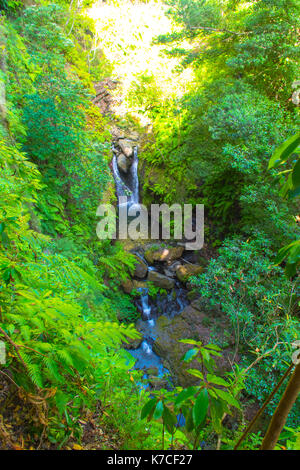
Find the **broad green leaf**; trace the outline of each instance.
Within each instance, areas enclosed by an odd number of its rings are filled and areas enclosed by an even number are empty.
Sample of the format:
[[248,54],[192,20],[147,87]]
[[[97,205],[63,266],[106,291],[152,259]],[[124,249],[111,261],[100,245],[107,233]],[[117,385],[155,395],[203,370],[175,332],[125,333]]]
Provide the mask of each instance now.
[[292,136],[288,139],[275,150],[269,162],[268,169],[274,168],[278,166],[279,164],[283,164],[288,158],[297,148],[300,144],[300,132],[298,132],[298,133]]
[[212,374],[207,374],[206,378],[208,382],[210,382],[219,385],[223,386],[228,387],[228,383],[222,378],[214,375]]
[[144,406],[141,412],[141,419],[143,419],[149,415],[155,406],[157,402],[157,399],[155,398],[153,398],[147,402]]
[[164,404],[163,411],[163,421],[165,424],[169,432],[172,433],[177,422],[177,419],[175,414],[165,405]]
[[202,343],[198,341],[190,339],[182,339],[178,341],[181,343],[187,344],[191,345],[194,345],[201,346]]
[[218,396],[222,399],[227,403],[239,409],[240,409],[240,405],[236,399],[228,392],[215,388],[214,389],[214,390]]
[[198,349],[191,349],[187,351],[182,358],[183,361],[187,362],[191,361],[194,357],[196,357],[198,353]]
[[199,379],[204,380],[204,376],[203,376],[202,372],[198,371],[200,370],[194,369],[188,369],[187,372],[196,377],[201,378]]
[[211,417],[214,430],[218,433],[221,433],[222,430],[222,426],[221,421],[223,416],[224,410],[222,402],[219,400],[211,397],[210,402],[210,415]]
[[292,181],[295,188],[298,188],[296,187],[300,186],[300,160],[299,158],[293,169],[292,174]]
[[198,427],[203,421],[207,413],[208,405],[208,398],[207,389],[202,389],[195,402],[193,409],[193,418],[195,426]]
[[183,402],[195,394],[196,390],[197,390],[196,387],[189,387],[189,388],[182,390],[176,398],[175,401],[175,405],[178,406]]
[[158,419],[161,418],[163,412],[164,406],[162,400],[159,400],[155,408],[154,413],[153,415],[154,419]]

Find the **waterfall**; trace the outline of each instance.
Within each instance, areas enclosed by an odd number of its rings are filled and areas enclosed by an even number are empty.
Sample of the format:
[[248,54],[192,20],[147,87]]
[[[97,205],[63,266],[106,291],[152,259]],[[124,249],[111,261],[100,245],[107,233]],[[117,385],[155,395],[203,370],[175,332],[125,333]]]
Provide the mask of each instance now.
[[[112,165],[114,180],[115,180],[116,190],[117,197],[120,198],[120,196],[127,196],[127,204],[128,208],[134,205],[139,205],[139,190],[138,167],[138,151],[137,147],[134,148],[133,159],[130,169],[130,175],[122,177],[118,166],[117,159],[117,155],[113,146],[113,156]],[[124,180],[124,179],[126,179],[126,184]]]
[[118,197],[123,196],[127,196],[131,194],[131,192],[122,179],[120,173],[117,162],[117,157],[115,153],[114,152],[112,162],[113,174],[115,182],[116,188],[116,192]]
[[143,313],[143,315],[148,321],[150,318],[151,312],[151,308],[149,305],[148,293],[148,289],[144,288],[140,288],[139,291],[142,293],[141,297],[141,301]]
[[139,204],[139,189],[138,168],[138,150],[136,146],[134,149],[134,153],[133,162],[131,166],[132,183],[133,183],[132,197],[131,202],[132,200],[132,204]]
[[[149,291],[148,287],[139,287],[138,289],[140,296],[138,301],[142,311],[143,337],[141,344],[137,349],[130,349],[130,354],[137,359],[134,368],[146,371],[149,368],[157,368],[158,373],[158,377],[167,377],[170,373],[163,365],[161,358],[153,351],[153,344],[155,340],[155,329],[157,313],[155,306],[151,307],[149,297]],[[139,194],[138,163],[138,147],[134,148],[132,161],[128,173],[124,173],[118,166],[117,157],[118,153],[113,146],[113,151],[112,168],[118,200],[118,206],[120,209],[120,196],[127,196],[127,209],[132,208],[138,211],[140,207]],[[147,373],[144,377],[144,382],[140,385],[146,389],[149,385],[147,382]],[[172,296],[170,293],[166,300],[167,304],[172,305]],[[155,270],[155,268],[149,265],[148,270]],[[137,252],[135,256],[140,256]]]
[[152,347],[148,342],[144,340],[141,345],[142,348],[148,356],[150,354],[152,353]]

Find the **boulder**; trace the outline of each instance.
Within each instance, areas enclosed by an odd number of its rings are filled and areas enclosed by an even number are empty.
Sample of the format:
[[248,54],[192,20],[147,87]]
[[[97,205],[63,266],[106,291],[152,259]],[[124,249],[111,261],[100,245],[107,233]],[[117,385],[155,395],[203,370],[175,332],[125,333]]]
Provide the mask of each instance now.
[[122,139],[125,138],[125,134],[123,130],[122,130],[116,126],[113,126],[110,131],[113,139],[116,140]]
[[155,376],[149,376],[149,377],[148,381],[152,389],[157,390],[163,389],[167,389],[169,385],[168,381],[166,379],[157,377]]
[[175,281],[172,279],[158,272],[151,270],[148,274],[147,280],[151,282],[156,286],[165,289],[170,290],[174,287]]
[[138,141],[139,139],[139,133],[135,131],[133,131],[128,135],[128,139],[134,141]]
[[126,140],[127,139],[123,139],[118,141],[118,144],[121,149],[122,153],[128,158],[132,157],[133,153],[133,148],[130,141]]
[[200,311],[203,310],[203,303],[200,298],[195,298],[197,299],[192,300],[191,305],[193,308]]
[[[203,313],[189,305],[180,314],[172,318],[162,315],[157,320],[155,333],[156,337],[153,347],[154,352],[160,356],[163,360],[164,366],[169,369],[176,385],[186,387],[198,383],[198,379],[187,372],[187,369],[194,368],[199,368],[200,364],[195,360],[190,363],[186,363],[181,360],[186,351],[193,348],[193,346],[178,342],[182,339],[191,339],[201,341],[204,345],[212,341],[210,335],[211,330],[207,325],[207,316]],[[230,368],[230,364],[227,358],[229,353],[225,352],[223,356],[215,359],[220,372],[224,372],[228,368]],[[226,331],[225,327],[221,325],[220,331]]]
[[155,261],[164,262],[170,262],[181,257],[184,250],[184,247],[180,246],[162,246],[152,245],[151,247],[146,250],[144,255],[147,261],[151,264]]
[[141,344],[143,340],[142,335],[140,338],[132,339],[128,338],[128,343],[123,342],[123,347],[128,350],[131,349],[138,349]]
[[131,163],[129,159],[123,154],[119,154],[117,158],[117,162],[119,169],[120,169],[125,173],[127,173]]
[[133,281],[129,279],[127,279],[122,281],[122,287],[124,292],[128,294],[130,294],[134,287]]
[[190,276],[196,275],[201,273],[205,270],[204,269],[203,267],[195,264],[186,264],[182,265],[178,265],[176,268],[176,275],[178,279],[182,282],[186,282]]
[[149,376],[158,376],[158,374],[159,372],[157,367],[153,366],[154,367],[150,367],[145,370],[145,373]]
[[134,276],[140,278],[140,279],[144,278],[147,274],[148,270],[148,266],[147,265],[140,257],[136,256],[135,257],[137,261],[137,262],[135,266]]
[[133,288],[135,289],[144,288],[142,289],[147,288],[147,283],[145,282],[134,280],[133,281]]

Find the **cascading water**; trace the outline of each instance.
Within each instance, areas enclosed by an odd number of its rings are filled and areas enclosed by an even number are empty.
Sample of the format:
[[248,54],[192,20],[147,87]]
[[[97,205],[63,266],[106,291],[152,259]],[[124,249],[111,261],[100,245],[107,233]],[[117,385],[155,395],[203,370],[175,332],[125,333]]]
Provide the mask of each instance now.
[[[145,287],[138,288],[140,295],[137,303],[141,311],[141,318],[138,322],[138,329],[143,333],[143,340],[138,348],[129,350],[133,357],[136,358],[135,368],[145,370],[146,374],[144,377],[146,384],[142,384],[147,388],[147,370],[157,368],[158,376],[166,378],[170,372],[163,366],[161,358],[153,352],[153,346],[156,336],[155,331],[156,319],[159,315],[164,314],[173,316],[181,312],[187,304],[184,291],[176,280],[174,289],[165,296],[157,295],[154,301],[149,299],[149,290],[145,282]],[[116,188],[116,193],[119,202],[118,207],[120,207],[120,196],[127,196],[127,201],[126,205],[128,210],[135,206],[139,206],[139,190],[138,167],[138,150],[136,146],[133,152],[133,156],[129,171],[125,173],[118,168],[117,151],[113,147],[113,154],[112,167]],[[162,267],[154,266],[148,266],[148,271],[159,271]],[[138,256],[145,262],[142,256],[137,252],[134,253]]]
[[140,301],[142,309],[142,318],[141,323],[143,323],[143,331],[144,337],[140,347],[134,350],[130,350],[130,352],[137,360],[135,366],[136,369],[143,369],[146,371],[150,368],[157,368],[159,377],[165,376],[169,373],[167,369],[163,367],[162,361],[159,356],[154,353],[152,346],[155,339],[155,320],[152,315],[152,310],[149,301],[148,288],[142,288],[137,289],[140,293]]
[[115,180],[116,190],[117,197],[126,196],[127,198],[127,204],[128,208],[134,205],[139,205],[139,190],[138,167],[138,150],[136,146],[134,149],[133,154],[133,158],[132,163],[130,167],[130,172],[126,179],[126,184],[123,177],[122,177],[118,166],[117,159],[117,155],[113,146],[113,156],[112,165],[114,180]]
[[138,151],[137,147],[134,148],[134,152],[133,161],[131,166],[132,186],[133,184],[132,193],[132,199],[131,197],[132,204],[139,204],[139,189],[138,168]]

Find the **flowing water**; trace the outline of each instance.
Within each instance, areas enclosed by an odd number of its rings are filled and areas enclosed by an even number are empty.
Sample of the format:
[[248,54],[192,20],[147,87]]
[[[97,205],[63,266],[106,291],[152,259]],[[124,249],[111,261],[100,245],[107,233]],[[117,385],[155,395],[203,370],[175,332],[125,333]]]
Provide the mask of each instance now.
[[138,150],[136,146],[134,150],[132,163],[130,167],[130,171],[128,175],[123,174],[122,177],[117,162],[117,155],[115,150],[113,147],[113,156],[112,165],[114,180],[115,180],[116,190],[117,197],[126,196],[128,208],[133,205],[139,205],[139,191],[138,168]]
[[[137,326],[139,330],[143,335],[143,340],[139,348],[129,351],[136,360],[135,368],[145,370],[144,378],[147,379],[147,369],[153,368],[157,368],[158,372],[158,377],[165,377],[169,375],[169,371],[164,367],[161,359],[153,350],[153,344],[156,338],[156,320],[162,314],[172,316],[179,314],[188,303],[186,297],[186,293],[179,281],[175,281],[175,288],[166,295],[157,295],[154,299],[149,297],[149,291],[146,285],[138,289],[140,295],[136,302],[137,307],[141,313],[141,318],[138,322]],[[138,160],[138,148],[134,149],[132,164],[129,171],[126,175],[118,169],[116,149],[113,149],[113,157],[112,166],[118,200],[122,196],[127,196],[127,205],[128,209],[134,205],[139,205],[139,199]],[[152,270],[163,272],[164,268],[159,263],[154,266],[148,266],[148,271]],[[134,253],[141,258],[144,262],[146,261],[138,250]]]

